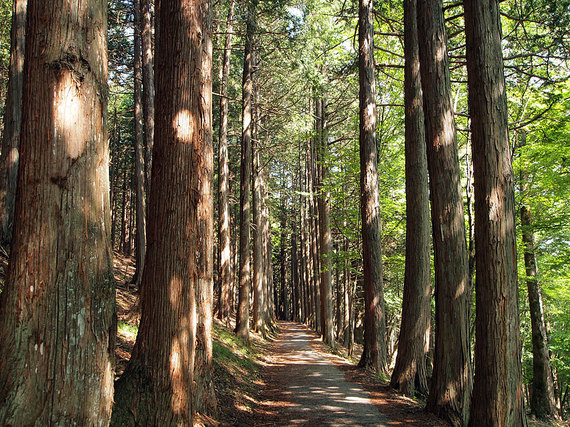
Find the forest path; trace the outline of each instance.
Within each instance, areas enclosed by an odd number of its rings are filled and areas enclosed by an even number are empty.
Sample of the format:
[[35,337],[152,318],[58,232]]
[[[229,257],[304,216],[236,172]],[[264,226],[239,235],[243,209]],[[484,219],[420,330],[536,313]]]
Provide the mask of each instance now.
[[360,385],[346,381],[343,372],[337,368],[331,359],[335,357],[325,353],[323,345],[319,337],[304,325],[290,322],[280,322],[279,326],[281,330],[275,342],[272,343],[263,375],[266,387],[261,394],[260,409],[256,417],[256,425],[349,425],[384,426],[388,425],[388,419],[378,411],[370,399],[369,394]]

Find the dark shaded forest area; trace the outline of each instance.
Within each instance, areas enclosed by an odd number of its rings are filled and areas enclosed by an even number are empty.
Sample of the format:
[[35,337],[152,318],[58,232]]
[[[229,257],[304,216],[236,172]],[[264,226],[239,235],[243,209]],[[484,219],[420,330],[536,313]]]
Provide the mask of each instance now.
[[0,239],[4,270],[0,287],[0,425],[179,425],[233,423],[218,414],[244,401],[220,386],[220,363],[234,364],[244,372],[258,368],[232,359],[231,353],[285,352],[278,325],[300,334],[291,321],[308,325],[331,352],[345,355],[360,371],[346,371],[374,393],[376,384],[408,397],[432,415],[455,426],[566,425],[570,411],[570,0],[401,0],[397,1],[183,0],[0,0],[0,94],[2,137],[0,160]]

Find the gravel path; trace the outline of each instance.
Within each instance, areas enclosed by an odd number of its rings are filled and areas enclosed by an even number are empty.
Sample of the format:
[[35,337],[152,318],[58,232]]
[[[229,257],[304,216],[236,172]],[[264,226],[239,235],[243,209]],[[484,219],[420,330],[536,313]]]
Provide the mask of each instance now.
[[280,322],[281,332],[271,347],[271,355],[268,359],[268,365],[264,369],[264,380],[267,385],[261,396],[261,410],[255,425],[349,425],[384,426],[388,425],[388,419],[378,411],[371,401],[368,393],[358,385],[345,380],[344,373],[339,370],[326,355],[319,352],[320,342],[317,336],[303,325],[289,322]]

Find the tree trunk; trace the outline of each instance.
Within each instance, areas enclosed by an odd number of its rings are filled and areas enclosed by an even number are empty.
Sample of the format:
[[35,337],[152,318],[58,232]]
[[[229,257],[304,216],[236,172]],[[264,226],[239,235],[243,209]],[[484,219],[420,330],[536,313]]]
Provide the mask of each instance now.
[[391,378],[391,386],[410,396],[416,390],[425,395],[428,389],[426,360],[429,349],[429,340],[431,313],[430,266],[430,236],[428,174],[419,59],[416,7],[416,0],[405,0],[404,9],[405,79],[404,83],[405,99],[405,137],[406,209],[406,243],[405,274],[400,331],[396,363]]
[[127,245],[128,223],[127,199],[128,185],[127,175],[128,169],[126,165],[123,165],[124,169],[123,175],[122,192],[121,220],[121,235],[119,245],[121,251],[123,255],[127,255],[128,248]]
[[293,294],[292,301],[292,319],[295,321],[300,321],[301,303],[299,280],[299,273],[298,264],[299,266],[298,251],[296,221],[292,220],[292,225],[293,229],[291,235],[291,278]]
[[432,219],[433,241],[435,253],[435,283],[436,313],[434,365],[427,404],[427,410],[456,425],[466,424],[469,412],[469,400],[471,389],[471,369],[468,320],[468,265],[463,208],[463,202],[454,119],[450,95],[450,82],[447,53],[447,38],[441,0],[418,1],[418,33],[422,35],[419,39],[420,68],[423,94]]
[[317,198],[320,242],[319,247],[320,269],[320,292],[321,330],[323,338],[323,342],[334,348],[335,346],[334,331],[332,283],[330,258],[332,255],[332,243],[330,225],[330,192],[324,189],[324,182],[328,174],[328,167],[326,166],[327,144],[326,103],[326,98],[323,97],[317,100],[318,109],[317,122],[318,120],[317,139],[318,145],[316,149],[318,153],[318,171],[317,188],[318,194]]
[[544,317],[540,282],[538,278],[538,268],[536,259],[534,235],[532,231],[531,214],[527,207],[523,205],[521,211],[522,238],[524,246],[524,256],[526,275],[526,281],[528,293],[532,334],[533,370],[531,409],[531,413],[541,420],[548,420],[557,416],[557,412],[552,373],[548,348],[546,328]]
[[521,364],[520,329],[518,301],[516,242],[513,175],[508,134],[508,119],[501,45],[500,11],[497,0],[465,0],[464,4],[465,16],[467,65],[469,88],[469,107],[471,119],[475,196],[476,328],[475,359],[475,372],[470,422],[471,426],[488,425],[517,426],[526,425],[526,415],[523,399]]
[[153,30],[152,25],[150,5],[150,0],[139,0],[141,17],[140,27],[142,46],[142,74],[143,96],[143,109],[144,119],[143,123],[144,129],[144,163],[145,167],[144,172],[144,181],[146,185],[146,195],[150,194],[150,188],[152,157],[152,152],[154,141],[155,111],[154,101],[155,97],[154,78],[154,53],[152,37]]
[[231,247],[230,222],[229,195],[229,157],[227,136],[228,132],[228,115],[229,105],[227,96],[231,57],[231,40],[233,25],[233,13],[235,0],[230,0],[226,29],[226,34],[220,88],[220,117],[218,163],[219,185],[218,201],[219,219],[218,231],[220,299],[218,316],[220,320],[226,320],[226,325],[229,325],[230,307],[230,290],[232,286],[233,274],[231,267],[231,258],[232,254]]
[[110,219],[108,166],[109,156],[106,128],[107,71],[106,44],[106,2],[100,0],[82,1],[29,1],[27,9],[27,39],[22,101],[21,152],[14,220],[14,235],[6,285],[0,297],[0,403],[0,425],[105,425],[109,421],[113,396],[114,308],[114,286],[110,240]]
[[262,169],[262,205],[263,251],[263,264],[264,268],[262,289],[264,294],[264,303],[262,306],[262,314],[265,319],[265,323],[267,327],[272,327],[272,320],[274,317],[273,310],[273,306],[270,299],[273,276],[272,261],[272,251],[269,206],[267,202],[268,195],[267,188],[267,180],[265,174],[265,169]]
[[1,243],[6,244],[11,243],[14,216],[14,212],[19,156],[19,149],[21,129],[22,109],[22,93],[24,65],[27,0],[14,0],[12,7],[12,18],[9,77],[4,114],[4,129],[0,159],[0,235]]
[[250,242],[250,203],[252,151],[251,147],[252,125],[252,92],[253,84],[252,80],[253,68],[253,41],[256,24],[255,19],[257,0],[248,0],[246,37],[245,42],[243,77],[242,82],[243,92],[242,133],[240,188],[240,236],[239,253],[240,257],[239,264],[239,298],[236,325],[236,334],[247,341],[249,337],[249,304],[251,284],[250,263],[251,265]]
[[285,202],[283,201],[281,212],[281,216],[280,227],[281,231],[280,242],[280,308],[281,306],[280,314],[281,320],[289,320],[289,300],[288,296],[286,275],[287,267],[286,235],[285,230],[287,226],[287,222],[286,220],[287,216]]
[[254,293],[253,310],[253,320],[254,330],[265,335],[267,326],[265,321],[264,308],[265,304],[264,281],[264,252],[262,200],[262,187],[261,156],[259,149],[253,149],[254,153],[253,172],[253,218],[254,222],[253,233],[253,289]]
[[363,258],[365,307],[365,321],[364,350],[358,366],[385,373],[387,367],[385,337],[385,318],[381,240],[381,222],[379,208],[378,172],[377,161],[376,131],[376,93],[374,69],[374,45],[373,40],[374,30],[372,16],[373,0],[359,0],[359,76],[360,90],[359,95],[360,127],[360,180]]
[[172,425],[177,424],[192,425],[192,411],[212,412],[215,404],[211,382],[212,264],[213,207],[212,196],[213,155],[211,125],[211,37],[210,4],[208,0],[162,0],[159,17],[161,34],[158,38],[156,83],[157,99],[156,131],[149,212],[147,260],[142,280],[140,328],[128,367],[117,384],[112,422],[116,425]]
[[315,193],[317,178],[316,162],[315,157],[315,142],[313,138],[309,145],[307,159],[308,183],[308,192],[309,194],[307,212],[311,230],[310,237],[310,252],[312,269],[311,274],[312,298],[314,314],[314,328],[319,334],[321,331],[320,292],[320,273],[319,250],[319,225],[318,212]]
[[146,225],[145,176],[144,149],[143,108],[142,80],[143,76],[141,50],[141,25],[140,0],[134,0],[133,4],[135,24],[134,45],[134,129],[135,131],[134,150],[136,201],[136,215],[135,246],[136,268],[135,275],[132,282],[136,284],[136,288],[140,289],[145,260],[146,248]]

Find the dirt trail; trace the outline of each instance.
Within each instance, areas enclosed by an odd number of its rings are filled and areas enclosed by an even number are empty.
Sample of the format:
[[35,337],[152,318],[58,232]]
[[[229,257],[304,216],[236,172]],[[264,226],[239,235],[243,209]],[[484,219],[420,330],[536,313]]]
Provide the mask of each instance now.
[[345,425],[388,426],[388,418],[381,414],[371,401],[369,394],[360,385],[346,381],[345,376],[326,355],[319,352],[320,339],[303,325],[289,322],[280,322],[281,333],[271,347],[271,354],[268,358],[268,365],[264,369],[264,379],[267,385],[261,396],[261,408],[257,415],[256,425]]

